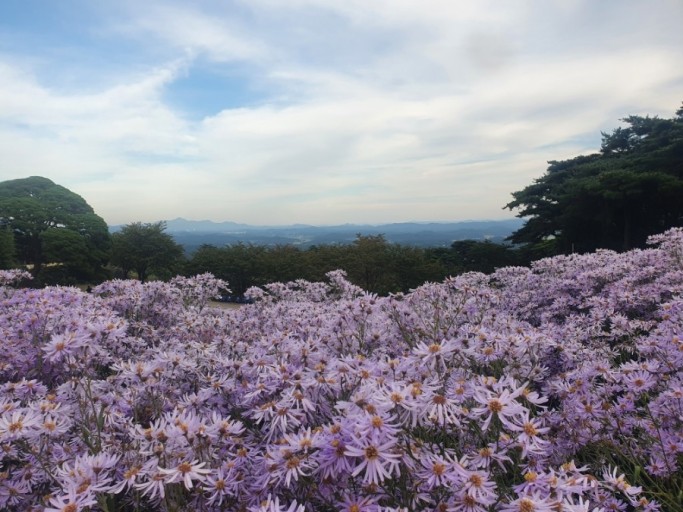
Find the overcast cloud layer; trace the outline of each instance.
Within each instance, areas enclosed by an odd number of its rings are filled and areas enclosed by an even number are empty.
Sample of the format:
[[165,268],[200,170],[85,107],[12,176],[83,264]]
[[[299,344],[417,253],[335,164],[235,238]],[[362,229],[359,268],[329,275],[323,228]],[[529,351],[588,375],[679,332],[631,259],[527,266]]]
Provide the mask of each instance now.
[[548,162],[599,150],[601,130],[610,131],[628,114],[672,116],[683,100],[683,3],[679,0],[531,0],[527,1],[379,0],[81,1],[2,0],[0,12],[0,181],[41,174],[83,196],[109,224],[176,218],[230,220],[255,224],[379,222],[507,218],[513,214],[503,208],[512,193],[543,174]]

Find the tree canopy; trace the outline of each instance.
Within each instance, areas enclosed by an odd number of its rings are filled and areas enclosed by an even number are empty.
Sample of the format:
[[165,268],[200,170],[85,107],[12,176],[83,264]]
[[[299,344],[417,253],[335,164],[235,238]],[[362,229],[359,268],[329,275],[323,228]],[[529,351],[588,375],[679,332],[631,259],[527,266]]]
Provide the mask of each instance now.
[[154,223],[146,223],[136,222],[126,225],[119,232],[112,234],[112,264],[118,266],[126,278],[131,271],[135,271],[139,280],[144,283],[153,274],[161,278],[169,277],[178,270],[178,266],[183,256],[183,249],[165,230],[166,224],[162,221]]
[[0,183],[0,224],[14,234],[14,256],[21,263],[33,265],[34,274],[40,278],[44,263],[55,263],[74,279],[96,279],[104,274],[103,267],[108,262],[110,251],[110,236],[105,222],[82,197],[46,178],[34,176]]
[[546,174],[522,190],[512,193],[514,199],[505,208],[520,210],[518,216],[528,218],[527,223],[510,237],[513,242],[539,245],[551,243],[556,252],[589,251],[599,248],[622,250],[644,246],[647,237],[683,223],[683,106],[672,119],[644,116],[630,116],[622,120],[626,126],[617,128],[610,133],[603,133],[600,153],[577,157],[562,161],[550,161]]
[[450,273],[442,263],[442,255],[430,250],[387,242],[383,235],[365,236],[359,234],[350,244],[326,244],[309,247],[305,249],[291,245],[263,246],[242,243],[220,247],[204,244],[191,256],[186,266],[186,274],[191,275],[208,272],[228,282],[232,291],[237,295],[242,295],[248,288],[275,282],[287,282],[301,279],[316,282],[324,281],[328,272],[338,269],[345,270],[350,281],[373,293],[386,294],[400,291],[405,292],[426,282],[441,280]]
[[9,226],[5,225],[0,227],[0,269],[9,269],[13,267],[15,263],[15,243],[13,234]]

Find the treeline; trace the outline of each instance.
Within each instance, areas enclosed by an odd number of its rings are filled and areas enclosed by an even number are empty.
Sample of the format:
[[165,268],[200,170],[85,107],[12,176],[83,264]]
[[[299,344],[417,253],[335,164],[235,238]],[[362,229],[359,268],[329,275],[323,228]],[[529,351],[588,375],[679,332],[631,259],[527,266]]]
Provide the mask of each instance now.
[[[67,217],[63,215],[57,219],[49,217],[48,208],[39,209],[34,203],[33,212],[43,211],[39,221],[11,231],[9,224],[0,228],[0,268],[12,268],[29,262],[34,275],[33,286],[86,283],[95,284],[110,278],[135,278],[144,282],[151,279],[165,280],[175,275],[191,275],[208,272],[228,282],[234,295],[243,295],[248,288],[274,282],[286,282],[301,279],[312,281],[323,281],[327,272],[338,269],[344,270],[352,282],[366,290],[381,295],[410,290],[426,282],[440,281],[448,276],[470,271],[491,272],[500,266],[527,264],[531,257],[524,249],[486,241],[467,240],[454,242],[450,248],[424,248],[387,242],[383,235],[359,235],[351,244],[327,244],[301,248],[291,245],[266,246],[241,243],[219,247],[205,244],[189,256],[165,229],[164,222],[148,223],[133,222],[106,239],[107,258],[101,257],[104,264],[95,271],[87,263],[92,256],[84,241],[94,238],[93,232],[81,238],[77,231],[61,227],[45,227],[48,221],[55,225]],[[31,187],[31,201],[36,202],[36,190],[43,191],[57,186],[42,178],[31,178],[10,183],[15,188],[20,185]]]
[[309,281],[323,281],[328,271],[340,269],[345,271],[350,281],[368,291],[382,295],[398,292],[406,292],[426,282],[442,281],[445,277],[471,271],[489,273],[500,267],[527,264],[534,255],[524,248],[484,241],[468,240],[455,242],[448,248],[425,248],[391,243],[382,235],[358,235],[351,244],[325,244],[302,248],[290,244],[271,246],[240,243],[222,246],[204,244],[186,258],[181,246],[167,233],[163,222],[146,224],[131,223],[112,235],[112,249],[111,266],[114,277],[126,278],[135,277],[143,281],[150,279],[165,279],[176,274],[193,275],[208,272],[228,282],[234,295],[242,296],[248,288],[275,282],[287,282],[302,279]]
[[529,255],[523,250],[507,245],[471,240],[454,242],[450,248],[425,248],[389,243],[382,235],[370,236],[358,235],[354,243],[343,245],[323,245],[302,249],[289,245],[270,247],[246,244],[238,244],[221,247],[206,245],[200,247],[185,264],[185,270],[188,275],[209,271],[217,277],[227,280],[234,294],[241,295],[250,287],[275,282],[285,282],[300,279],[311,281],[324,280],[326,272],[340,268],[346,272],[350,281],[368,291],[382,295],[395,292],[407,291],[427,282],[441,281],[448,276],[470,271],[492,272],[495,268],[512,265],[528,264]]

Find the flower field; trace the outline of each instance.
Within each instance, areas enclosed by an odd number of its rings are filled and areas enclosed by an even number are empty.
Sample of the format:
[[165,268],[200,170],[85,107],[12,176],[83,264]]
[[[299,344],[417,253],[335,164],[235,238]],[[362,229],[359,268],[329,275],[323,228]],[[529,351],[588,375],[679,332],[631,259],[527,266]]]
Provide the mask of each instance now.
[[249,291],[256,303],[229,311],[211,307],[208,300],[229,285],[206,275],[161,282],[109,281],[87,294],[74,288],[16,289],[11,284],[24,276],[19,271],[0,272],[0,509],[62,511],[333,511],[356,512],[421,511],[681,511],[683,504],[683,230],[677,229],[651,238],[651,248],[619,254],[608,251],[543,259],[526,268],[504,268],[491,275],[467,274],[392,297],[375,297],[349,283],[341,271],[331,272],[327,283],[278,283]]

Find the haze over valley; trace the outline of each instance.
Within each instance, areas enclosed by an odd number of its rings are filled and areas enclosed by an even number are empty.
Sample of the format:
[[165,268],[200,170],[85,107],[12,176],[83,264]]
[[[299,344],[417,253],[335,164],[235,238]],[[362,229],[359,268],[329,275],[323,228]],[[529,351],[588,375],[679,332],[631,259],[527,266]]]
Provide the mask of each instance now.
[[[241,243],[272,246],[289,244],[304,248],[314,245],[352,243],[359,234],[365,236],[383,235],[388,242],[425,247],[446,247],[459,240],[487,240],[500,243],[523,225],[522,219],[492,220],[478,220],[455,222],[411,222],[384,224],[348,224],[324,226],[301,224],[282,226],[262,226],[230,222],[196,221],[177,218],[166,221],[166,231],[190,253],[203,244],[219,246]],[[117,232],[122,226],[111,226],[109,231]]]

